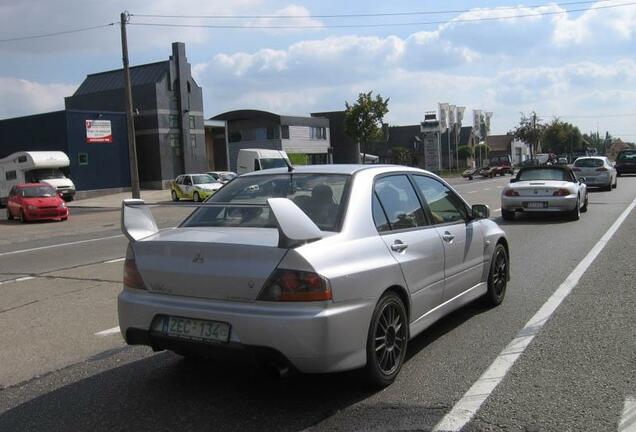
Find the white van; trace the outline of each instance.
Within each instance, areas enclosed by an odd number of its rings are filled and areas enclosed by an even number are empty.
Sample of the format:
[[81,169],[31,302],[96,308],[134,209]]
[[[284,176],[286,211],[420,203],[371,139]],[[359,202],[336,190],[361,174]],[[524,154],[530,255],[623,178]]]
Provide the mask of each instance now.
[[18,152],[0,160],[0,203],[5,203],[11,188],[15,185],[22,183],[36,183],[40,182],[49,184],[53,187],[68,201],[72,200],[75,193],[75,186],[73,182],[64,175],[61,169],[70,165],[70,161],[68,157],[64,152],[58,151],[31,151],[27,152]]
[[256,171],[274,168],[288,167],[291,164],[285,151],[262,149],[240,149],[238,154],[237,163],[237,174],[240,175],[251,172]]

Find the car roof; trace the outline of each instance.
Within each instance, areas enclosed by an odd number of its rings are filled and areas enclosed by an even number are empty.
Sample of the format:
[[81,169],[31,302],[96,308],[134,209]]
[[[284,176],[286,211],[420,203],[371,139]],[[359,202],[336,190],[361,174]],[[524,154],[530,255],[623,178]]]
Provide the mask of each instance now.
[[[294,166],[293,172],[296,174],[306,173],[317,174],[337,174],[352,175],[361,171],[374,169],[380,171],[384,171],[388,172],[395,171],[425,171],[418,168],[416,168],[398,165],[380,164],[324,164],[320,165],[314,165]],[[269,174],[273,174],[288,173],[288,168],[274,168],[271,169],[256,171],[244,174],[242,176],[247,176]]]
[[46,183],[45,183],[39,182],[41,183],[24,183],[16,185],[17,188],[35,187],[39,187],[44,186],[53,188],[52,187],[52,186]]

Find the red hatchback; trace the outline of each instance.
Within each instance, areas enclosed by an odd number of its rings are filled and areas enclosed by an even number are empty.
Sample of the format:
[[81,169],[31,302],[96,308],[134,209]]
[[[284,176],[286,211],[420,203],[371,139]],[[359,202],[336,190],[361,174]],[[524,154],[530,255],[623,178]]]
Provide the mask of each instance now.
[[59,196],[54,188],[47,184],[43,183],[28,183],[14,186],[9,193],[7,204],[7,219],[10,220],[16,218],[24,222],[35,220],[66,220],[69,215],[69,210],[64,200]]

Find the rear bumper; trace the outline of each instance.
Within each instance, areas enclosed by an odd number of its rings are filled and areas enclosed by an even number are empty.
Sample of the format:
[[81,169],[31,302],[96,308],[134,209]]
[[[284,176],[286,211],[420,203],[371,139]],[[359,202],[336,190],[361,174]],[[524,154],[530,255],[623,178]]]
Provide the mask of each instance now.
[[[530,196],[510,197],[502,196],[502,210],[521,212],[563,212],[575,210],[577,203],[577,195],[572,194],[564,197],[542,196]],[[529,202],[547,202],[547,207],[537,208],[528,207]]]
[[585,182],[588,187],[596,187],[609,186],[611,183],[611,175],[607,174],[606,175],[592,176],[585,176]]
[[[333,372],[352,369],[364,366],[366,362],[366,336],[374,304],[370,302],[340,305],[331,303],[311,304],[296,304],[238,303],[179,297],[126,289],[118,296],[118,308],[120,329],[127,343],[133,345],[147,345],[157,349],[184,349],[198,351],[212,355],[223,354],[244,350],[272,353],[302,372],[311,373]],[[151,331],[151,324],[157,315],[167,315],[225,322],[231,326],[229,343],[217,343],[213,344],[176,339]]]

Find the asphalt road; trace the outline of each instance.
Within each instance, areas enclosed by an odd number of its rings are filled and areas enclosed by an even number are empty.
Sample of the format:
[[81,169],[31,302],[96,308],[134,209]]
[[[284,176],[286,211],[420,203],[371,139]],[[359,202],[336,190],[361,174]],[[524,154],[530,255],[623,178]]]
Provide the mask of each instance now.
[[[170,353],[152,353],[150,349],[125,347],[116,331],[116,296],[120,290],[121,260],[126,244],[119,231],[119,211],[76,210],[68,223],[22,225],[0,221],[0,359],[0,431],[105,430],[317,430],[430,430],[446,416],[595,245],[636,197],[636,177],[619,179],[619,188],[611,192],[591,192],[589,211],[576,223],[557,218],[524,218],[504,223],[499,216],[499,194],[508,177],[474,181],[454,180],[455,187],[472,203],[486,203],[510,238],[512,278],[504,304],[491,310],[473,303],[447,317],[410,342],[406,365],[394,385],[380,392],[361,386],[357,372],[329,375],[298,375],[282,380],[273,379],[247,364],[184,360]],[[634,254],[636,239],[636,211],[632,211],[573,289],[463,430],[576,431],[616,431],[630,398],[636,396],[636,332],[634,324],[636,305],[636,262]],[[185,212],[171,208],[156,211],[162,227],[173,226]]]

